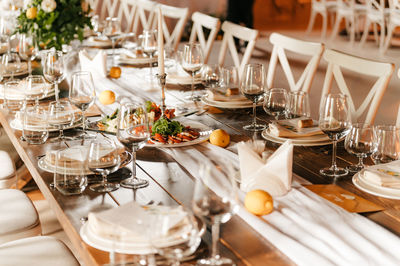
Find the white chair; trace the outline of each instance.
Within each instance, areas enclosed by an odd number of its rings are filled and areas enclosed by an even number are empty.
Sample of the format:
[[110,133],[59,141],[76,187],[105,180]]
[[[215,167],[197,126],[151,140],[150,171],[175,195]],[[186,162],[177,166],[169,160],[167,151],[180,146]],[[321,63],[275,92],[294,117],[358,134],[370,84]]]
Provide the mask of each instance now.
[[[13,189],[0,190],[0,244],[11,241],[27,237],[36,236],[41,234],[41,226],[38,214],[33,204],[23,191]],[[2,265],[2,261],[0,258],[0,265]]]
[[[369,124],[373,124],[376,114],[384,93],[387,87],[394,70],[394,64],[379,62],[345,54],[334,50],[327,49],[323,55],[324,59],[328,62],[328,66],[322,91],[322,97],[330,92],[333,78],[335,80],[341,93],[342,93],[348,96],[351,113],[353,122],[358,121],[365,112],[366,114],[364,123]],[[355,107],[352,96],[343,76],[342,69],[343,68],[359,74],[377,78],[377,80],[372,87],[358,108]]]
[[153,29],[156,25],[156,9],[157,3],[152,1],[144,0],[136,0],[136,13],[134,18],[133,27],[133,32],[138,33],[142,32],[144,30],[148,30]]
[[331,12],[333,17],[333,13],[336,11],[336,7],[337,5],[336,0],[331,1],[327,0],[312,0],[311,3],[311,11],[310,18],[306,33],[308,34],[311,33],[317,15],[320,14],[322,17],[322,28],[321,37],[323,40],[326,36],[328,21],[328,17]]
[[0,265],[5,266],[20,266],[24,265],[35,266],[79,266],[80,264],[66,245],[61,241],[53,237],[43,236],[38,236],[36,237],[31,237],[10,242],[0,245]]
[[14,183],[16,186],[17,178],[15,166],[15,165],[9,154],[5,151],[0,150],[0,189],[10,188]]
[[[226,55],[228,51],[228,47],[233,60],[234,64],[237,68],[239,72],[239,77],[240,79],[245,66],[249,61],[251,56],[254,49],[259,32],[257,30],[249,28],[232,23],[226,20],[222,25],[222,29],[224,34],[221,46],[219,53],[218,63],[220,66],[224,65]],[[247,41],[248,43],[243,56],[241,60],[240,59],[234,41],[234,37],[240,40]]]
[[386,52],[391,42],[393,33],[396,28],[400,26],[400,1],[398,0],[389,0],[389,17],[387,23],[387,35],[382,53]]
[[[165,45],[171,47],[175,52],[178,48],[179,42],[180,42],[189,13],[189,8],[182,8],[176,7],[160,4],[160,6],[162,13],[163,32],[164,36]],[[167,24],[165,20],[167,18],[171,23],[174,19],[176,21],[175,26],[173,26],[171,32],[169,29],[168,24],[171,25],[172,23]]]
[[[207,64],[211,51],[214,42],[220,28],[220,23],[219,19],[208,15],[203,14],[199,12],[194,12],[192,15],[193,26],[190,35],[189,42],[196,42],[196,38],[200,44],[203,50],[204,56],[204,63]],[[205,39],[203,28],[210,30],[209,35],[207,40]]]
[[118,12],[119,2],[121,1],[111,0],[103,0],[102,2],[100,18],[101,20],[105,20],[106,17],[113,17],[117,16]]
[[118,10],[118,14],[117,16],[121,22],[121,26],[123,27],[122,31],[125,32],[132,32],[133,30],[133,26],[136,13],[137,6],[135,0],[120,0],[120,5]]
[[337,4],[336,19],[334,27],[331,36],[330,41],[333,41],[336,36],[338,35],[342,19],[346,20],[345,21],[346,29],[348,34],[350,34],[350,43],[353,44],[354,42],[359,18],[366,13],[366,6],[362,4],[356,4],[356,0],[337,0]]
[[[272,88],[278,61],[279,60],[290,87],[291,92],[301,90],[307,92],[309,92],[313,79],[321,58],[324,49],[324,45],[320,43],[309,42],[295,39],[276,33],[272,33],[270,37],[270,41],[273,45],[273,48],[269,64],[267,76],[267,84],[268,88]],[[302,74],[296,83],[285,52],[286,50],[311,57]]]
[[[379,45],[380,51],[383,51],[385,36],[385,24],[386,19],[389,14],[389,9],[385,7],[385,0],[366,0],[366,7],[367,7],[366,11],[364,31],[360,43],[361,48],[367,39],[369,33],[369,29],[372,23],[373,25],[375,39]],[[377,25],[379,25],[380,31],[380,36],[378,36]]]

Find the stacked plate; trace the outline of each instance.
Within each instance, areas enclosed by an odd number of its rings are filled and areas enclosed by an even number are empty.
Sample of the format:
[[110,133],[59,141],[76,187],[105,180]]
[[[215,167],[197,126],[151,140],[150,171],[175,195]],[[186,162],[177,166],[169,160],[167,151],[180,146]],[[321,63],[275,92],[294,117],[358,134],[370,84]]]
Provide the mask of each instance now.
[[122,51],[119,57],[119,62],[120,64],[133,65],[143,65],[147,64],[154,63],[157,61],[157,57],[155,57],[151,58],[146,56],[142,53],[135,54],[135,53],[125,50],[123,51]]

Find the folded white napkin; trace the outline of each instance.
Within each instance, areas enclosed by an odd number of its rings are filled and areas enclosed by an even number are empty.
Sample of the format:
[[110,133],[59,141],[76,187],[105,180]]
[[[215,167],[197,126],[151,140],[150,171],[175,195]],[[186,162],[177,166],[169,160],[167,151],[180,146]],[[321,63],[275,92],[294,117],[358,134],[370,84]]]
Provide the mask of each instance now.
[[102,77],[106,77],[107,75],[107,55],[105,51],[101,50],[92,58],[89,55],[85,50],[79,52],[79,56],[81,68],[82,71],[87,71],[91,72],[94,78],[99,76]]
[[400,189],[400,159],[386,164],[382,164],[371,166],[363,170],[360,174],[360,178],[372,184],[379,186]]
[[315,126],[307,128],[299,128],[297,125],[299,118],[295,118],[297,119],[289,119],[285,120],[275,121],[269,124],[269,128],[268,129],[269,133],[273,136],[280,137],[287,137],[292,138],[307,137],[319,135],[323,135],[324,134],[320,129],[318,126]]
[[289,139],[275,151],[265,162],[259,153],[255,152],[248,143],[242,142],[237,144],[240,164],[241,182],[241,189],[246,192],[256,189],[261,189],[267,191],[273,196],[281,196],[286,194],[291,189],[292,177],[293,145]]

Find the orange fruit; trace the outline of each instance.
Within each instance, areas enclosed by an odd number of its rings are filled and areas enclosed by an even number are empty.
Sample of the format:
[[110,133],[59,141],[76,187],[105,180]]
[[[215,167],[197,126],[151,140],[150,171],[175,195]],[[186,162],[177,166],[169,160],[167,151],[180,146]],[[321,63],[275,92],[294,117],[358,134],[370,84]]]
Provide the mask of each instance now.
[[261,190],[252,190],[247,193],[245,197],[244,204],[246,209],[253,214],[257,215],[259,216],[268,214],[272,212],[273,210],[273,199],[269,193],[265,191]]
[[113,104],[115,101],[115,93],[113,91],[109,90],[105,90],[101,92],[99,96],[99,100],[101,104],[106,105]]
[[109,75],[112,79],[113,78],[118,79],[121,75],[121,68],[119,67],[113,66],[115,67],[111,67]]
[[37,8],[35,7],[32,7],[28,8],[26,12],[26,16],[28,19],[32,19],[36,18],[37,14]]
[[215,129],[210,135],[209,140],[211,144],[222,147],[224,148],[228,146],[230,142],[230,136],[225,130],[221,129]]

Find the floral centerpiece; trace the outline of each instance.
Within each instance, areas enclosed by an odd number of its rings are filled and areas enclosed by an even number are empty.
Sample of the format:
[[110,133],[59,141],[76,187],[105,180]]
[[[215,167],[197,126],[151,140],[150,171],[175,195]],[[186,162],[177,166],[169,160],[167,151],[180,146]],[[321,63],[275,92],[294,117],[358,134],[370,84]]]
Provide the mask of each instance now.
[[48,49],[53,47],[58,50],[61,50],[63,44],[68,44],[73,40],[78,38],[81,42],[84,38],[84,30],[86,26],[92,28],[89,14],[90,10],[88,3],[83,0],[30,0],[25,4],[24,8],[18,18],[18,23],[17,32],[22,33],[32,34],[35,38],[41,49]]

